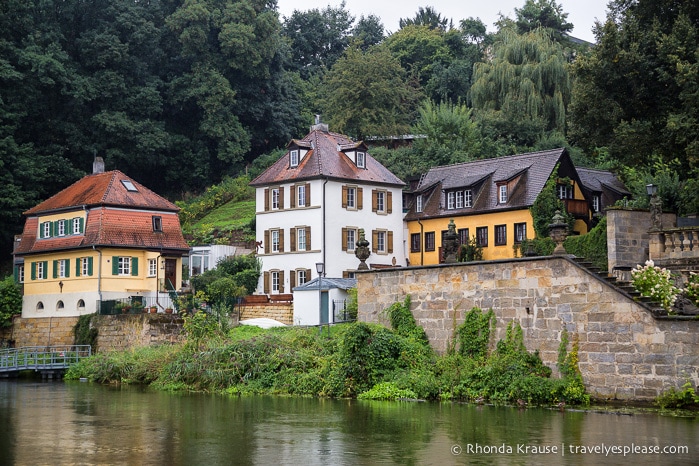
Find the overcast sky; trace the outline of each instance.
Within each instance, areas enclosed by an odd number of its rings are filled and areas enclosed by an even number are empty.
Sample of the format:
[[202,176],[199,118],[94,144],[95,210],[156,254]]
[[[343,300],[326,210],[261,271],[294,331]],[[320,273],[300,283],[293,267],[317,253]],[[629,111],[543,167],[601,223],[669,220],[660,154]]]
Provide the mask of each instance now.
[[[356,19],[373,14],[381,18],[386,32],[399,30],[398,23],[400,18],[413,18],[420,7],[431,6],[444,17],[452,19],[456,26],[461,19],[472,17],[480,18],[491,32],[495,31],[494,23],[498,18],[499,12],[514,19],[514,8],[521,8],[526,0],[428,0],[424,1],[406,0],[346,0],[346,7]],[[609,0],[557,0],[557,4],[562,5],[563,11],[568,14],[567,20],[575,26],[571,35],[594,43],[592,28],[595,20],[604,21],[606,17],[606,6]],[[278,0],[280,17],[290,16],[294,10],[306,11],[314,8],[323,9],[329,5],[336,7],[340,5],[341,0]]]

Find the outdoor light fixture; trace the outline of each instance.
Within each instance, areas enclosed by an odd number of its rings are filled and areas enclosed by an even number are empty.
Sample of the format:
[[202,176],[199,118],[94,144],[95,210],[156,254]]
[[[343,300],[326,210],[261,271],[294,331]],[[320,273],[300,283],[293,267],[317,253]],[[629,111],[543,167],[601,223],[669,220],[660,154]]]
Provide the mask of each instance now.
[[646,187],[646,189],[648,196],[655,196],[657,193],[657,186],[653,184],[648,184]]
[[320,262],[316,263],[316,270],[319,276],[322,276],[324,272],[324,264],[323,262]]

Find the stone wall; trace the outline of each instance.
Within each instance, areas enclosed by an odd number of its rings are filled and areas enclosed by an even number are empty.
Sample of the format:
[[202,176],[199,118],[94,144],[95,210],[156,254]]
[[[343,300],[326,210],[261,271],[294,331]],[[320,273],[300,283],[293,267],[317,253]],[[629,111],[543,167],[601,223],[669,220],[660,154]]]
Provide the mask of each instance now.
[[271,303],[249,304],[243,304],[239,309],[240,314],[238,319],[242,320],[258,318],[266,318],[273,319],[288,325],[293,325],[293,303],[277,303],[269,302]]
[[159,313],[156,314],[97,315],[92,320],[92,325],[98,329],[97,346],[99,352],[118,351],[139,347],[178,343],[184,339],[182,331],[183,319],[175,314],[167,314]]
[[699,385],[699,321],[680,318],[655,319],[648,308],[565,256],[559,256],[382,270],[358,273],[358,321],[389,323],[381,311],[395,302],[403,300],[406,294],[411,295],[413,315],[426,332],[433,347],[443,354],[452,340],[455,328],[464,321],[465,313],[475,306],[485,310],[492,308],[497,318],[495,341],[503,339],[508,323],[515,321],[522,327],[525,344],[530,351],[538,349],[544,362],[557,373],[556,364],[562,329],[567,328],[571,340],[576,337],[579,342],[579,366],[588,391],[597,399],[650,400],[671,387],[680,388],[687,378]]
[[35,318],[27,319],[19,317],[15,317],[13,321],[13,326],[4,332],[3,338],[14,342],[14,347],[39,346],[73,345],[75,340],[74,333],[74,327],[78,320],[78,317],[57,317]]

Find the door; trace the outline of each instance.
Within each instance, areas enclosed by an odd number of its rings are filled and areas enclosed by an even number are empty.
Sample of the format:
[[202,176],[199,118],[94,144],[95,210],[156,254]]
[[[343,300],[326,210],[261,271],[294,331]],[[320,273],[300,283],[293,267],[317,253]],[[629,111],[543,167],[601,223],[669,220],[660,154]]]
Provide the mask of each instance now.
[[321,292],[321,324],[325,324],[329,323],[329,312],[328,314],[329,306],[329,299],[327,290],[326,291]]
[[165,276],[164,274],[165,281],[165,288],[168,290],[176,290],[177,264],[177,259],[165,259]]

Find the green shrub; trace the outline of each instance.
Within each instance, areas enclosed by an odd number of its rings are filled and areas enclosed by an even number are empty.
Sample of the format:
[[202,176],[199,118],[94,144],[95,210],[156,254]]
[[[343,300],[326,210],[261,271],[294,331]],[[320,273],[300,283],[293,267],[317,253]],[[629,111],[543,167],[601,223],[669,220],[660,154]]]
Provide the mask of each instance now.
[[414,399],[418,397],[412,390],[400,389],[394,382],[383,382],[373,386],[370,390],[360,393],[357,397],[358,399],[375,400],[387,400],[410,399]]
[[699,395],[694,388],[688,379],[680,391],[673,387],[656,398],[655,403],[663,409],[676,409],[690,407],[699,405]]
[[495,325],[495,316],[491,308],[487,313],[482,313],[479,308],[473,307],[465,316],[464,322],[456,328],[456,332],[459,344],[459,351],[461,355],[468,358],[481,359],[487,355],[491,332],[491,328]]
[[97,314],[93,313],[94,314],[86,314],[80,316],[74,328],[75,342],[76,345],[91,345],[93,353],[97,352],[97,345],[98,329],[91,326],[92,318]]
[[607,270],[608,266],[607,231],[607,220],[604,216],[597,225],[584,235],[567,237],[564,243],[564,246],[567,252],[586,259],[602,270]]
[[17,314],[21,314],[22,310],[22,297],[20,285],[15,281],[14,277],[11,275],[4,278],[0,283],[0,327],[8,327],[12,326],[12,317]]

